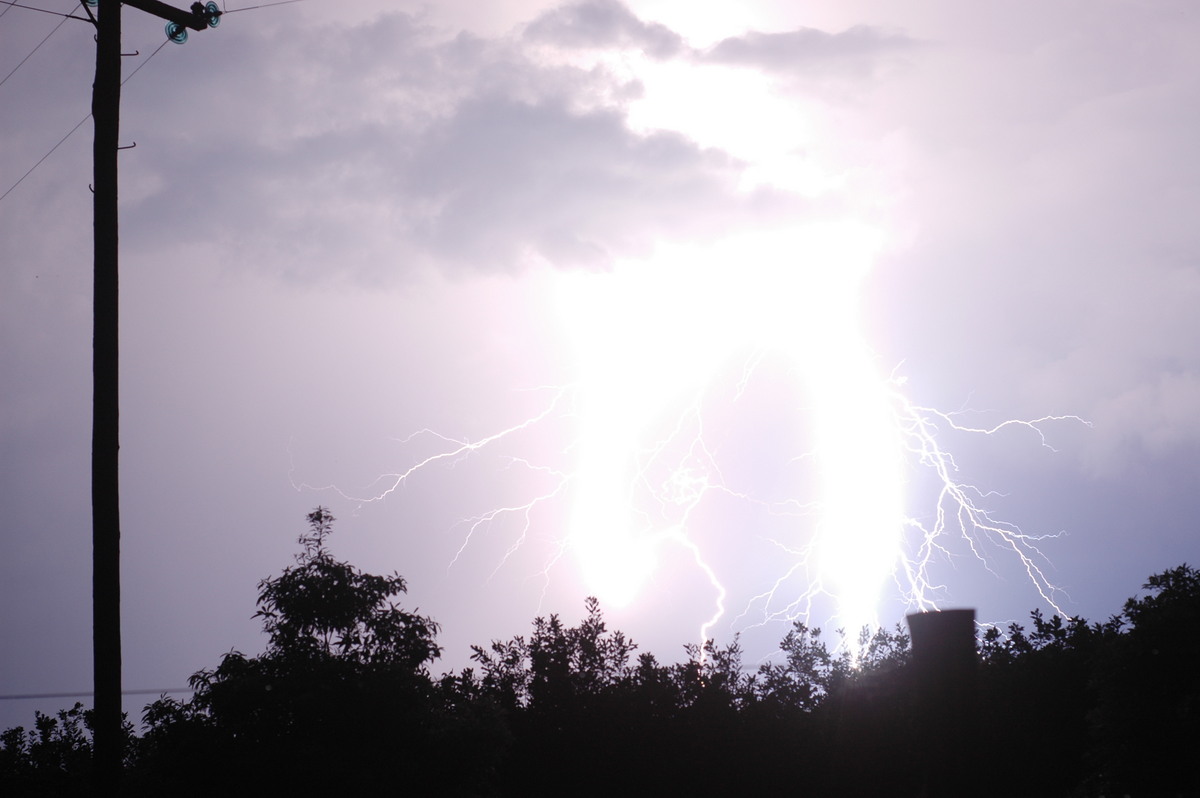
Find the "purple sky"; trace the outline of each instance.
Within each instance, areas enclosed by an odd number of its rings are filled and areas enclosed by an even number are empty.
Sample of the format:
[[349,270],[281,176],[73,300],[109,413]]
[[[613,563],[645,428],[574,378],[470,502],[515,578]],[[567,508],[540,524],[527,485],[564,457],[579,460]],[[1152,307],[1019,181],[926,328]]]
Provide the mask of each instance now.
[[[1089,420],[1043,425],[1048,447],[1023,426],[982,437],[943,430],[939,442],[956,454],[961,481],[991,492],[980,504],[1032,535],[1063,533],[1040,544],[1059,607],[1097,621],[1117,611],[1148,575],[1196,558],[1200,382],[1199,163],[1200,19],[1190,3],[743,2],[702,14],[689,2],[487,3],[307,3],[239,13],[158,53],[123,89],[121,175],[123,584],[126,688],[176,687],[232,647],[257,654],[263,642],[252,615],[257,582],[288,565],[309,509],[325,503],[337,517],[334,551],[367,571],[403,573],[414,606],[442,623],[443,669],[462,667],[472,644],[523,633],[539,612],[578,619],[588,588],[571,551],[559,558],[577,482],[535,507],[523,545],[521,516],[506,515],[466,539],[472,517],[552,492],[579,459],[578,410],[568,399],[544,421],[460,459],[433,463],[383,500],[363,504],[316,485],[367,498],[442,445],[421,429],[476,442],[542,412],[555,391],[580,379],[579,355],[554,290],[564,275],[656,274],[667,261],[710,258],[735,277],[776,258],[810,281],[839,267],[842,256],[738,244],[849,221],[878,237],[861,290],[861,331],[880,373],[902,375],[904,396],[976,426],[1069,413]],[[90,690],[90,406],[91,220],[90,120],[0,203],[0,499],[5,511],[0,577],[0,694]],[[751,349],[736,343],[703,392],[706,433],[728,487],[766,503],[814,496],[798,460],[811,426],[793,363],[768,353],[739,396],[735,390]],[[793,563],[769,538],[802,542],[812,519],[780,517],[719,493],[700,502],[688,531],[729,592],[717,639],[741,631],[749,662],[768,655],[787,629],[749,601]],[[89,111],[94,53],[89,25],[68,19],[0,88],[0,191],[5,191]],[[669,662],[713,611],[714,590],[681,546],[673,548],[629,605],[607,611],[611,623]],[[929,567],[945,606],[975,606],[986,621],[1018,619],[1045,603],[1016,560],[993,547],[980,563],[958,540]],[[644,343],[662,363],[739,325],[733,307],[787,307],[789,293],[754,287],[713,299],[686,285],[672,295],[694,325]],[[13,7],[0,16],[0,75],[7,75],[60,20]],[[164,38],[159,20],[125,9],[126,74],[142,64]],[[655,318],[656,301],[623,295],[606,318],[615,330]],[[908,513],[932,514],[928,471],[911,464],[904,489]],[[70,702],[0,701],[0,727],[32,722],[32,712]],[[906,609],[892,588],[879,603],[880,619],[893,624]],[[41,8],[70,11],[67,0],[34,0]],[[797,295],[798,318],[822,303]]]

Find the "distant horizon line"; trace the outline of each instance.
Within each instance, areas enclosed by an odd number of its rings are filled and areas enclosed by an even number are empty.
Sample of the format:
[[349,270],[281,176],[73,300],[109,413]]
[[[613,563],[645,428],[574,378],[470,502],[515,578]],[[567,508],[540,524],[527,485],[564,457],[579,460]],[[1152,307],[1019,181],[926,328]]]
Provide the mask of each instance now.
[[[29,700],[59,698],[86,697],[94,697],[94,691],[79,691],[75,692],[41,693],[17,694],[6,694],[0,695],[0,701],[7,700]],[[187,687],[183,688],[149,689],[122,690],[121,695],[144,695],[178,693],[185,692],[190,693],[194,692],[194,688]]]

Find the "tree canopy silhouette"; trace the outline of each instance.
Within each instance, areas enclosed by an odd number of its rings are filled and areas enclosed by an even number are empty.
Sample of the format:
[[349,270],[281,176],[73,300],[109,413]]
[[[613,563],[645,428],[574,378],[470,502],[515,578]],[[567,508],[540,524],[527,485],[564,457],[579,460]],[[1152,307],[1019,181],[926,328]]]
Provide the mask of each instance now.
[[398,574],[380,576],[363,573],[349,563],[336,560],[326,546],[335,518],[321,506],[308,515],[309,531],[298,538],[302,549],[294,565],[285,569],[281,575],[260,581],[257,613],[269,638],[267,656],[299,660],[333,658],[364,665],[386,665],[416,671],[441,654],[435,640],[439,627],[430,618],[404,611],[393,600],[408,590],[405,580]]
[[[529,634],[472,647],[472,666],[433,679],[428,669],[440,653],[435,621],[399,604],[407,586],[400,574],[372,575],[336,558],[330,547],[334,516],[321,506],[310,512],[294,563],[259,583],[256,613],[267,639],[261,655],[226,652],[215,667],[193,673],[191,699],[161,698],[145,707],[142,736],[130,734],[125,785],[127,794],[187,796],[394,792],[421,795],[504,796],[650,794],[718,795],[783,792],[805,796],[917,795],[924,779],[913,755],[922,744],[909,637],[899,625],[827,644],[820,630],[795,622],[772,661],[746,667],[738,641],[684,645],[684,661],[666,665],[606,623],[598,600],[586,599],[582,621],[573,627],[556,615],[535,619]],[[1200,780],[1190,762],[1200,731],[1200,571],[1183,565],[1152,576],[1121,613],[1102,623],[1031,613],[1031,623],[985,628],[977,635],[980,750],[1013,759],[1014,765],[980,772],[978,796],[1200,795]],[[18,726],[0,733],[0,795],[79,795],[94,764],[89,712],[79,704],[54,716],[37,714],[32,733]]]
[[[374,789],[389,783],[411,783],[448,760],[453,717],[443,712],[427,667],[441,652],[436,642],[437,624],[430,618],[401,608],[395,601],[407,589],[403,577],[370,575],[334,557],[327,546],[334,517],[320,506],[308,515],[309,530],[298,539],[301,549],[293,566],[260,582],[257,613],[269,638],[264,653],[254,658],[231,650],[214,669],[200,670],[189,679],[195,695],[186,703],[165,697],[147,707],[144,717],[147,729],[142,742],[143,776],[151,783],[192,794],[312,792],[319,789]],[[468,780],[472,768],[459,768],[444,779],[448,786]],[[213,761],[223,763],[220,771],[211,771]]]

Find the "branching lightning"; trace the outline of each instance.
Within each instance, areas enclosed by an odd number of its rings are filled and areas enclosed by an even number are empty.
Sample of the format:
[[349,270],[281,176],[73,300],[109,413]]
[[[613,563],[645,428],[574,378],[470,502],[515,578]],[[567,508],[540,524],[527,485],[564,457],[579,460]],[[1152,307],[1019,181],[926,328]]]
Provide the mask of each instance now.
[[[611,606],[634,602],[670,551],[684,554],[710,589],[711,609],[698,634],[708,640],[728,611],[730,558],[696,533],[717,497],[787,525],[726,531],[773,545],[775,570],[732,620],[735,625],[811,618],[819,601],[836,607],[830,619],[851,630],[877,623],[877,607],[889,583],[908,608],[931,609],[946,597],[932,573],[962,545],[989,571],[998,554],[1016,558],[1043,599],[1061,613],[1042,547],[1044,538],[998,518],[984,505],[990,494],[961,479],[955,458],[941,443],[945,431],[991,436],[1012,428],[1028,428],[1045,447],[1050,424],[1083,421],[1067,414],[975,427],[959,422],[960,415],[917,405],[906,396],[902,378],[881,376],[858,327],[858,286],[874,253],[871,237],[858,228],[810,228],[787,240],[734,242],[740,261],[724,250],[622,266],[611,273],[564,276],[556,297],[577,353],[579,372],[568,387],[555,388],[541,412],[473,443],[424,429],[398,443],[435,443],[441,448],[404,470],[383,475],[362,492],[323,487],[360,504],[381,501],[426,471],[496,447],[552,417],[572,419],[576,432],[560,449],[573,464],[569,469],[541,465],[519,454],[503,454],[508,466],[542,476],[543,489],[458,522],[465,531],[449,567],[468,555],[473,542],[506,518],[517,522],[493,575],[526,543],[548,505],[569,501],[570,519],[542,570],[543,598],[553,570],[570,554],[584,589]],[[711,397],[723,380],[734,407],[753,383],[761,363],[772,357],[785,360],[802,395],[812,439],[770,441],[768,445],[794,449],[793,462],[805,462],[810,484],[796,484],[788,496],[763,495],[746,475],[727,479],[722,442],[708,431]],[[911,472],[932,480],[935,495],[923,513],[915,512]],[[780,262],[777,252],[791,252],[794,261],[823,264],[816,270]],[[740,359],[736,380],[723,378]]]
[[905,579],[902,585],[914,606],[925,610],[936,606],[931,596],[937,591],[929,578],[929,566],[940,555],[949,556],[944,541],[952,534],[964,541],[973,555],[990,571],[986,546],[1009,552],[1018,560],[1041,597],[1061,615],[1070,616],[1058,603],[1058,591],[1043,569],[1047,559],[1040,547],[1041,542],[1057,535],[1035,535],[1024,532],[1019,526],[996,518],[978,502],[989,495],[977,487],[958,481],[958,468],[952,454],[938,444],[938,422],[955,431],[991,436],[1009,427],[1022,427],[1034,431],[1043,447],[1054,449],[1047,441],[1044,426],[1059,422],[1073,422],[1090,426],[1089,422],[1075,415],[1052,415],[1030,420],[1007,420],[991,427],[976,427],[959,424],[953,414],[912,404],[897,389],[894,396],[911,454],[918,463],[933,470],[940,486],[936,500],[933,523],[927,526],[909,518],[907,525],[917,533],[915,551],[901,560]]
[[419,437],[429,437],[447,444],[445,449],[422,459],[403,471],[380,475],[372,484],[361,490],[351,494],[335,484],[321,486],[292,482],[295,490],[331,491],[350,501],[364,504],[381,501],[405,485],[415,474],[426,470],[443,461],[455,462],[516,433],[534,426],[555,412],[566,390],[556,387],[552,400],[540,413],[519,423],[473,442],[450,437],[428,428],[422,429],[398,440],[401,445],[407,444]]
[[[648,260],[617,262],[609,272],[559,274],[552,299],[575,354],[575,371],[530,418],[473,442],[423,429],[399,443],[441,448],[358,492],[327,488],[354,502],[379,502],[432,469],[487,451],[537,479],[539,487],[458,522],[464,534],[448,565],[460,563],[484,535],[511,534],[492,572],[493,577],[537,532],[556,541],[542,568],[543,597],[553,569],[570,570],[586,592],[609,605],[626,605],[645,595],[650,578],[686,562],[690,589],[708,592],[698,642],[704,643],[736,602],[735,628],[815,616],[853,631],[876,622],[882,597],[918,610],[935,607],[950,597],[935,576],[939,566],[965,553],[992,571],[1000,555],[1017,560],[1043,599],[1061,612],[1040,536],[1000,518],[987,506],[992,495],[967,481],[944,442],[951,432],[991,436],[1015,428],[1030,429],[1045,446],[1049,426],[1079,418],[1053,415],[977,428],[959,422],[961,415],[920,406],[906,395],[903,379],[882,374],[859,324],[861,286],[884,246],[885,231],[855,218],[835,220],[811,221],[780,227],[776,220],[736,222],[727,238],[693,245],[658,243]],[[846,114],[825,114],[820,100],[804,103],[749,70],[656,62],[628,49],[582,63],[578,53],[546,50],[542,56],[569,66],[636,79],[641,98],[620,106],[634,131],[673,130],[744,162],[740,191],[762,186],[842,207],[848,215],[886,219],[888,148],[846,147]],[[567,465],[547,464],[521,447],[526,434],[564,420],[574,429],[554,447]],[[764,411],[783,414],[772,428],[728,423]],[[791,406],[763,400],[760,384],[775,384]],[[749,548],[765,562],[742,562]],[[742,513],[736,523],[721,514]]]

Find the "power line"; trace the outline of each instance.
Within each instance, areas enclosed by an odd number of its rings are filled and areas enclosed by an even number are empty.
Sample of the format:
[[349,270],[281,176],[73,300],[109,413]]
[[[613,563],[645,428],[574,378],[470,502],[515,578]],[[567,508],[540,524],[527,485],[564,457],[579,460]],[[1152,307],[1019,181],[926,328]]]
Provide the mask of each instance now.
[[0,0],[0,4],[8,6],[4,12],[0,12],[0,16],[7,12],[10,8],[17,7],[63,17],[88,22],[92,22],[89,18],[76,16],[62,12],[53,11],[19,3],[14,0]]
[[303,2],[303,0],[277,0],[279,1],[259,5],[224,11],[223,14],[229,14],[244,11],[294,3]]
[[[0,201],[2,201],[51,155],[75,132],[91,117],[90,113],[83,118],[36,163],[0,196]],[[160,51],[171,40],[164,41],[126,77],[122,80],[121,85],[126,83]]]
[[82,119],[64,136],[2,195],[0,195],[0,201],[2,201],[14,190],[39,166],[48,158],[77,130],[92,116],[89,114]]
[[[27,700],[90,697],[94,697],[94,691],[80,691],[76,692],[44,693],[16,694],[10,694],[0,695],[0,700]],[[123,690],[121,695],[156,695],[176,693],[191,693],[196,692],[191,688],[167,688],[165,689],[147,689]]]
[[160,51],[172,40],[166,38],[160,45],[127,76],[122,80],[120,85],[123,86],[139,71]]
[[[74,127],[23,175],[0,196],[1,202],[22,182],[90,118],[92,114],[88,114]],[[13,0],[0,0],[0,4],[7,6],[0,16],[13,7],[25,8],[54,14],[72,19],[78,19],[91,22],[88,18],[70,16],[59,12],[53,12],[18,3]],[[226,14],[275,6],[301,2],[305,0],[278,0],[274,2],[236,9],[222,13]],[[166,40],[155,50],[122,81],[121,85],[125,84],[163,48],[170,40]]]
[[20,68],[55,32],[65,24],[67,18],[65,16],[33,49],[30,53],[25,56],[0,82],[0,87],[20,69]]

